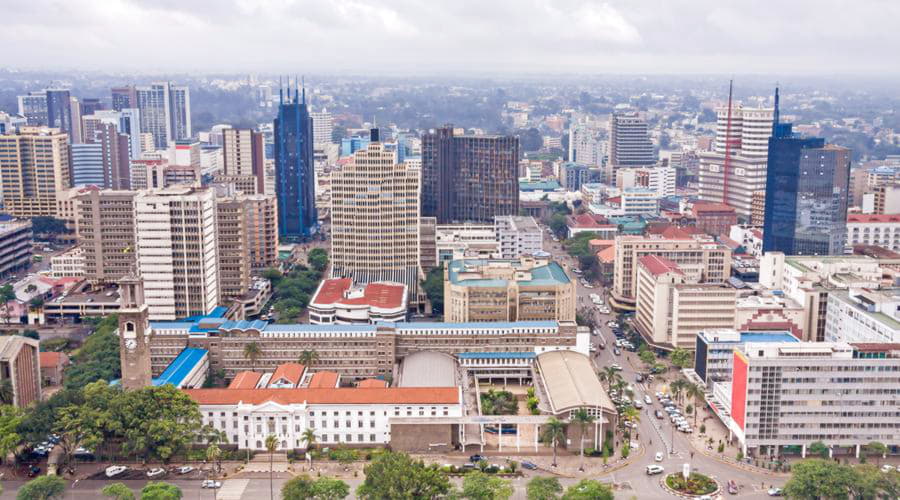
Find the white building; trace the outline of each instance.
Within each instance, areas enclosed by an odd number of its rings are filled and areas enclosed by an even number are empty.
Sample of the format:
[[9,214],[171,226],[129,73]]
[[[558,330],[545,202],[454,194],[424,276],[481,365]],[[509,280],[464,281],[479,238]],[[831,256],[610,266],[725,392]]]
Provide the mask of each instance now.
[[354,287],[351,278],[334,278],[322,280],[309,304],[310,324],[341,324],[345,325],[405,321],[407,312],[407,292],[406,285],[399,283],[370,283],[363,286]]
[[313,123],[313,141],[315,145],[332,144],[333,120],[332,114],[325,109],[320,112],[313,112],[309,113]]
[[218,305],[220,294],[217,270],[216,223],[216,201],[214,191],[177,186],[171,188],[143,191],[134,197],[135,234],[137,267],[144,282],[145,296],[151,320],[171,320],[192,316],[209,314]]
[[616,186],[620,188],[646,188],[655,192],[659,198],[674,195],[676,191],[676,169],[672,167],[640,167],[638,168],[623,168],[617,171]]
[[862,214],[849,214],[847,222],[847,242],[849,246],[860,245],[876,245],[894,251],[900,251],[900,215]]
[[430,420],[439,424],[443,418],[463,417],[463,404],[461,387],[368,387],[362,388],[229,389],[205,389],[185,390],[186,394],[198,403],[203,423],[225,433],[229,443],[235,444],[241,449],[264,450],[267,436],[277,436],[280,450],[303,449],[308,445],[303,439],[304,431],[314,429],[317,444],[328,446],[345,445],[381,446],[390,444],[392,440],[392,421],[407,419]]
[[739,225],[734,225],[730,227],[729,238],[743,246],[747,254],[758,258],[762,256],[762,244],[763,238],[761,229],[753,226]]
[[825,327],[825,341],[830,342],[888,343],[900,343],[900,290],[896,289],[877,290],[851,289],[846,291],[834,291],[829,294]]
[[730,151],[732,155],[738,155],[746,157],[767,158],[768,152],[768,140],[771,135],[774,112],[774,108],[745,108],[740,104],[732,106],[730,132],[728,128],[728,109],[726,105],[716,109],[717,117],[716,137],[714,149],[718,154],[725,154],[726,148],[726,135],[731,137],[731,146]]
[[541,229],[536,222],[533,217],[523,216],[496,216],[493,221],[497,240],[500,244],[501,259],[516,259],[525,255],[532,255],[543,250],[542,246],[543,234]]
[[459,223],[455,224],[435,225],[435,243],[436,261],[438,265],[444,262],[468,257],[491,258],[500,258],[501,248],[494,225],[474,223]]
[[735,433],[746,455],[749,451],[756,456],[779,455],[784,446],[799,446],[804,457],[808,446],[819,440],[830,448],[833,455],[852,453],[859,457],[860,448],[874,441],[893,447],[900,445],[900,414],[897,407],[897,391],[900,386],[900,344],[857,344],[822,342],[782,343],[756,343],[750,342],[735,350],[733,365],[730,427]]
[[61,254],[51,257],[51,276],[54,278],[77,277],[85,277],[85,261],[84,248],[77,246]]
[[656,191],[646,188],[638,188],[632,187],[622,189],[619,195],[606,198],[602,204],[590,204],[588,208],[591,213],[607,217],[616,216],[658,215],[659,211],[659,197]]

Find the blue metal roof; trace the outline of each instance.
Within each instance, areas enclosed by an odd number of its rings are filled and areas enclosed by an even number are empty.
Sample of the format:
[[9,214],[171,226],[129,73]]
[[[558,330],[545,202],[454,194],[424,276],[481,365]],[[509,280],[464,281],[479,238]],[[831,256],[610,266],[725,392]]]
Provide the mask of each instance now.
[[557,326],[557,321],[519,321],[517,322],[474,322],[452,323],[435,322],[397,323],[380,323],[386,326],[393,326],[399,330],[420,329],[463,329],[482,328],[495,329],[512,328],[516,327],[521,328],[552,328]]
[[262,320],[241,320],[239,321],[226,321],[219,326],[219,328],[227,330],[237,329],[240,330],[246,330],[253,329],[261,331],[267,327],[268,323]]
[[159,386],[170,384],[179,389],[189,373],[207,356],[208,352],[204,349],[187,347],[179,355],[165,370],[159,377],[153,379],[153,386]]
[[458,357],[462,359],[532,359],[536,357],[535,352],[466,352],[457,354]]
[[195,326],[196,322],[178,321],[154,321],[150,322],[151,328],[156,329],[179,329],[188,330],[194,326]]
[[203,315],[198,315],[192,316],[178,320],[181,322],[196,322],[201,320],[205,318],[220,318],[224,317],[225,313],[227,312],[228,308],[224,306],[216,306],[209,314]]

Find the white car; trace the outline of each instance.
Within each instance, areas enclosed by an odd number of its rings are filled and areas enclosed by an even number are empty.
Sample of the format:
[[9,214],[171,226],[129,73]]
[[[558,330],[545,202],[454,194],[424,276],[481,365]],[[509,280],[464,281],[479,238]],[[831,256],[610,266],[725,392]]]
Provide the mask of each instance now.
[[615,364],[610,365],[610,367],[617,371],[622,371],[622,367],[618,364],[614,363]]
[[195,468],[191,466],[182,466],[177,469],[178,474],[186,474],[192,472]]
[[883,464],[881,468],[881,471],[885,473],[888,473],[895,470],[895,467],[891,465],[887,464]]
[[638,400],[636,400],[633,402],[633,406],[637,409],[642,409],[644,406],[642,402]]
[[124,472],[128,469],[126,466],[121,466],[113,465],[105,468],[105,475],[110,478],[118,475]]
[[645,404],[650,405],[652,404],[652,400],[649,395],[645,395],[644,398],[644,400]]
[[646,471],[647,475],[651,475],[660,474],[664,472],[664,468],[662,466],[656,465],[649,465],[646,467]]
[[221,488],[221,482],[219,481],[211,480],[207,479],[202,482],[201,485],[202,488],[206,488],[217,489]]
[[661,452],[657,452],[655,455],[655,461],[658,462],[662,462],[664,458],[664,454]]
[[161,476],[165,474],[166,470],[162,468],[152,468],[146,472],[147,477],[152,478]]

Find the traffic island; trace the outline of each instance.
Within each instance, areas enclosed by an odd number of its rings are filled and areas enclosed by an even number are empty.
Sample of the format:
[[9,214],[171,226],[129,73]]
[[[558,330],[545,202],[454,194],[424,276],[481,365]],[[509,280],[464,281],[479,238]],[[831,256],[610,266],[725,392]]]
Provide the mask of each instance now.
[[687,498],[699,497],[708,495],[713,496],[719,492],[719,485],[715,480],[705,475],[699,473],[693,472],[685,479],[681,473],[675,473],[667,475],[661,483],[664,489],[675,495]]

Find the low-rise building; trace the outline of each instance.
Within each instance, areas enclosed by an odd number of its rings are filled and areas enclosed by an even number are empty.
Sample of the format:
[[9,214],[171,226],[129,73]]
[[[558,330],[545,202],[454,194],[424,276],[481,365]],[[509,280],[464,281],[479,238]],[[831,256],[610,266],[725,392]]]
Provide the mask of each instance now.
[[900,343],[900,289],[891,289],[873,290],[852,288],[847,290],[832,291],[828,296],[825,330],[825,342],[874,343]]
[[900,215],[867,214],[849,214],[847,222],[847,244],[851,246],[860,245],[871,245],[880,246],[893,251],[900,251]]
[[62,384],[63,373],[64,369],[69,365],[69,358],[66,353],[58,352],[39,352],[40,357],[39,360],[40,364],[41,380],[44,385],[54,386]]
[[587,207],[591,213],[606,217],[621,216],[658,215],[660,198],[654,190],[647,188],[633,187],[621,189],[618,195],[608,197],[600,204],[591,204]]
[[19,335],[8,335],[0,337],[0,384],[9,381],[12,392],[12,405],[23,408],[41,400],[41,377],[39,351],[39,341]]
[[735,321],[734,328],[740,331],[787,331],[798,338],[803,338],[806,310],[801,305],[791,298],[780,293],[765,290],[749,295],[742,295],[737,298],[735,305]]
[[80,247],[75,247],[63,253],[50,258],[51,269],[51,277],[56,278],[76,277],[80,278],[85,276],[85,256],[84,249]]
[[504,259],[515,259],[523,256],[532,255],[542,251],[543,233],[533,217],[515,216],[496,216],[493,221],[497,240],[500,244],[500,257]]
[[332,278],[321,281],[309,304],[310,324],[340,324],[344,325],[361,324],[374,324],[380,322],[392,322],[405,321],[407,313],[406,284],[390,282],[377,282],[355,287],[351,278]]
[[762,230],[756,226],[737,225],[733,225],[727,233],[730,239],[739,243],[744,250],[745,253],[758,258],[762,256]]
[[799,342],[798,338],[787,332],[749,332],[730,329],[706,329],[699,332],[696,338],[694,370],[701,380],[709,387],[721,382],[731,382],[733,369],[733,350],[751,342],[755,343],[770,342],[786,343]]
[[737,224],[737,215],[735,209],[731,206],[722,203],[704,202],[693,203],[692,211],[696,221],[696,227],[705,233],[716,236],[729,234],[732,226]]
[[587,232],[596,233],[599,239],[613,239],[618,231],[618,225],[610,223],[605,216],[589,214],[586,213],[567,217],[568,237],[571,238],[580,233]]
[[574,321],[576,304],[576,285],[558,263],[545,258],[523,258],[516,260],[489,260],[467,259],[451,261],[445,270],[444,289],[444,320],[452,323],[490,321],[530,321],[541,320]]
[[737,436],[744,453],[758,456],[779,455],[785,447],[800,447],[802,457],[812,443],[821,442],[830,448],[830,455],[854,454],[859,458],[860,448],[872,442],[880,442],[892,449],[900,445],[900,412],[897,407],[897,389],[900,385],[900,344],[856,344],[825,342],[779,343],[751,343],[734,350],[731,404],[731,428]]
[[[489,224],[469,223],[461,223],[457,224],[443,224],[435,226],[434,260],[438,266],[449,261],[469,257],[488,259],[493,258],[499,258],[501,254],[501,245],[497,238],[495,227]],[[425,252],[427,248],[423,247],[421,251]]]

